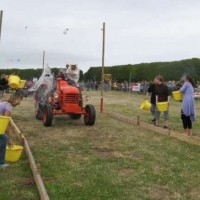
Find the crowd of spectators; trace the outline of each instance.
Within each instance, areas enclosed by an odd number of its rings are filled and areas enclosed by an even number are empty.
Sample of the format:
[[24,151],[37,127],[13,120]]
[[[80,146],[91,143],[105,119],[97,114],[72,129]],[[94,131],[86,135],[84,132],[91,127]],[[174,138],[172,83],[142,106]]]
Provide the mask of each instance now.
[[[131,92],[141,94],[146,94],[151,83],[151,82],[146,81],[134,82],[130,82],[130,83],[127,81],[119,82],[115,81],[105,80],[103,85],[104,89],[104,91],[108,91],[115,90],[113,91]],[[98,81],[88,80],[84,82],[79,82],[79,85],[82,90],[91,91],[96,91],[101,90],[102,85],[101,82],[101,81]],[[173,90],[174,91],[179,90],[183,84],[183,81],[168,81],[164,83],[167,85],[171,95]],[[9,83],[4,83],[5,75],[2,75],[0,82],[0,96],[3,96],[3,91],[7,90],[7,93],[9,88],[7,85]],[[32,80],[27,80],[25,88],[25,90],[28,89],[34,85],[34,81]],[[195,87],[195,91],[196,93],[200,93],[200,81],[197,81]]]
[[[146,94],[151,83],[151,82],[146,81],[136,82],[130,82],[130,83],[127,81],[120,82],[114,81],[105,81],[103,85],[105,91],[109,91],[113,90],[116,91],[131,92],[135,92],[141,94]],[[80,84],[85,90],[90,91],[97,91],[101,89],[101,81],[96,81],[88,80],[85,82],[81,82]],[[183,81],[168,81],[164,83],[167,85],[171,95],[172,90],[173,91],[179,90],[183,84]],[[198,92],[200,92],[200,82],[197,82],[196,85],[195,90]]]

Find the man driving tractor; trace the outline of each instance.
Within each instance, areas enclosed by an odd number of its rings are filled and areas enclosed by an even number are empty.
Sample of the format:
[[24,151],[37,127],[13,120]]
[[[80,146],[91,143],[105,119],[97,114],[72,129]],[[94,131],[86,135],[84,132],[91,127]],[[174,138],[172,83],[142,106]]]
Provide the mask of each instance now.
[[76,64],[69,64],[71,65],[66,65],[67,69],[65,73],[66,73],[69,79],[75,82],[75,84],[77,84],[79,80],[80,72],[80,71]]
[[70,86],[71,85],[78,86],[79,77],[80,73],[80,71],[76,64],[67,64],[66,67],[68,69],[64,70],[66,69],[60,69],[58,74],[59,75],[57,76],[62,78],[62,80],[67,80]]

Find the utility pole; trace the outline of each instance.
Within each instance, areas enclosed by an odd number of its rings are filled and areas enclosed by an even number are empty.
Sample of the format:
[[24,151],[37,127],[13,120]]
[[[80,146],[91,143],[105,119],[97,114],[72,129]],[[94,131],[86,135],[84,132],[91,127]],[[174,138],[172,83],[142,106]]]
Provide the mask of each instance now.
[[43,69],[44,71],[45,59],[45,51],[43,51],[43,63],[42,61],[43,65],[42,63]]
[[130,86],[132,73],[131,71],[129,74],[129,85],[128,83],[129,87],[129,94],[131,91],[131,87]]
[[104,64],[105,50],[105,22],[103,22],[103,30],[102,28],[103,34],[102,49],[102,68],[101,83],[101,100],[100,111],[102,114],[103,110],[103,95],[104,91],[103,93],[104,89]]
[[2,23],[3,15],[3,11],[1,9],[0,14],[0,40],[1,42],[1,37]]

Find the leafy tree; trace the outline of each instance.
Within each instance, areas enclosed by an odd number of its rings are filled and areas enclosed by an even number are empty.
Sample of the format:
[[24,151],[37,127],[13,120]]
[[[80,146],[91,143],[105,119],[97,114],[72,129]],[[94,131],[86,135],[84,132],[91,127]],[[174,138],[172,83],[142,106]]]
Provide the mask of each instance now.
[[[132,81],[141,81],[145,80],[149,81],[154,79],[155,76],[159,74],[164,76],[164,78],[166,81],[170,80],[174,80],[178,81],[179,80],[185,75],[190,75],[196,80],[200,80],[200,59],[196,58],[191,58],[193,59],[181,60],[182,61],[164,62],[144,63],[133,65],[122,65],[109,67],[105,67],[105,73],[113,74],[112,75],[113,79],[121,82],[125,80],[127,80],[127,81],[131,78]],[[101,80],[101,67],[92,67],[84,74],[85,80],[92,80],[94,76],[97,80]]]
[[[159,74],[163,75],[166,81],[171,80],[180,80],[185,74],[190,75],[196,80],[200,80],[200,59],[196,58],[191,58],[193,59],[181,60],[182,61],[164,62],[144,63],[133,65],[130,64],[126,65],[121,65],[109,67],[108,66],[104,68],[105,74],[112,74],[112,79],[120,82],[127,81],[131,78],[132,81],[141,81],[145,80],[149,81],[154,79],[155,76]],[[21,79],[29,80],[34,77],[39,78],[42,73],[42,69],[19,69],[13,68],[15,69],[0,69],[0,74],[14,74],[19,75]],[[100,81],[101,79],[102,67],[91,67],[84,75],[82,71],[80,73],[80,81],[85,80],[85,81],[89,80]],[[60,68],[51,68],[53,73],[57,74],[59,69]]]

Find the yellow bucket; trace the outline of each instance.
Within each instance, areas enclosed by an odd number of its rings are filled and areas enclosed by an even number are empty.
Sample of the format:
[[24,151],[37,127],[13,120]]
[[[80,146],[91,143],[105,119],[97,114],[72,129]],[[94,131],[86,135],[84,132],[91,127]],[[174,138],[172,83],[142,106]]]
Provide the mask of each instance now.
[[20,77],[16,75],[10,75],[9,78],[9,84],[11,88],[14,88],[12,89],[18,88],[20,81]]
[[141,105],[140,108],[141,110],[145,110],[149,111],[151,107],[151,103],[149,101],[145,100],[144,100]]
[[173,98],[177,101],[181,101],[183,98],[183,94],[179,91],[174,91],[173,93],[172,91]]
[[15,145],[11,146],[13,147],[8,147],[7,145],[6,150],[5,160],[8,162],[14,162],[18,161],[21,156],[23,148],[23,146]]
[[18,87],[19,88],[24,88],[25,86],[26,80],[20,80]]
[[9,123],[10,119],[10,117],[2,116],[0,116],[0,134],[4,134],[5,133]]
[[168,102],[160,102],[155,105],[157,105],[157,109],[161,112],[167,111],[168,107]]

